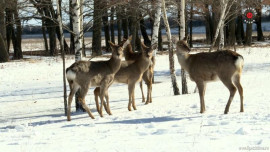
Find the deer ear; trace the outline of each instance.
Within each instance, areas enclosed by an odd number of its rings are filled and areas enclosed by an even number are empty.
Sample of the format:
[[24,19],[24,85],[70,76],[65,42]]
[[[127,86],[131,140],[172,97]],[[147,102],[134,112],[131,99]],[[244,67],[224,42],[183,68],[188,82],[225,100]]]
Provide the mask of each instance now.
[[151,46],[152,51],[153,50],[157,49],[158,44],[156,43],[152,45]]
[[172,36],[172,43],[176,44],[177,42],[177,41],[176,37]]
[[110,41],[108,41],[109,44],[112,50],[113,51],[116,45]]
[[131,40],[132,40],[132,36],[130,36],[125,42],[122,47],[125,49],[128,44],[130,44]]
[[143,49],[145,49],[150,48],[148,47],[142,42],[141,41],[141,45]]
[[189,40],[189,36],[185,36],[183,39],[183,41],[187,42]]

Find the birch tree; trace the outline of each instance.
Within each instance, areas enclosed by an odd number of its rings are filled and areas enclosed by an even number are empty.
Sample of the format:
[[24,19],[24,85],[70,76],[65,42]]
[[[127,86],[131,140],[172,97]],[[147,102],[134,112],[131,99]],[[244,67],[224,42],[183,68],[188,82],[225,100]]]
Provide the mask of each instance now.
[[[180,8],[179,15],[179,23],[180,23],[179,27],[180,25],[179,30],[180,30],[179,35],[179,39],[182,40],[184,39],[185,35],[185,28],[186,30],[185,23],[186,23],[185,20],[185,0],[181,0],[179,8]],[[186,74],[185,70],[181,67],[181,78],[182,82],[181,80],[182,84],[182,94],[187,94],[188,92],[187,82],[186,78]]]
[[169,42],[169,55],[170,71],[171,78],[174,94],[175,95],[180,95],[179,90],[176,78],[174,64],[174,58],[173,54],[172,45],[171,33],[168,20],[167,17],[165,4],[165,0],[163,0],[161,1],[162,5],[162,15],[166,30],[168,42]]
[[[162,0],[156,0],[156,7],[155,11],[156,10],[154,18],[153,30],[152,34],[152,38],[151,43],[152,45],[157,44],[158,44],[158,36],[160,23],[161,9],[161,5],[162,1],[161,3]],[[153,53],[153,57],[157,56],[156,55],[157,49],[159,48],[155,48]]]
[[[72,21],[74,37],[74,43],[75,57],[75,61],[80,61],[82,58],[82,47],[81,30],[81,19],[80,15],[81,10],[80,8],[81,0],[72,0]],[[75,96],[76,106],[76,111],[84,111],[84,109],[80,103],[78,99],[78,95],[77,92]]]
[[220,0],[220,4],[221,12],[220,17],[216,30],[213,40],[213,41],[210,48],[209,52],[211,52],[216,42],[218,35],[221,34],[220,37],[221,35],[220,39],[220,43],[219,46],[222,46],[218,49],[222,49],[224,45],[224,33],[223,28],[224,30],[225,13],[227,8],[228,2],[228,0]]
[[61,0],[56,0],[57,6],[57,19],[59,27],[60,33],[60,45],[61,53],[63,64],[63,76],[64,98],[64,103],[65,115],[67,115],[67,101],[66,80],[65,63],[65,59],[64,42],[64,38],[62,25],[62,21],[60,8]]
[[74,38],[75,44],[74,42],[75,49],[74,47],[75,51],[75,61],[77,61],[81,60],[82,56],[82,45],[81,32],[80,34],[81,30],[81,25],[80,21],[81,23],[80,14],[80,0],[72,0],[72,9],[73,7],[72,16],[73,30],[74,34]]

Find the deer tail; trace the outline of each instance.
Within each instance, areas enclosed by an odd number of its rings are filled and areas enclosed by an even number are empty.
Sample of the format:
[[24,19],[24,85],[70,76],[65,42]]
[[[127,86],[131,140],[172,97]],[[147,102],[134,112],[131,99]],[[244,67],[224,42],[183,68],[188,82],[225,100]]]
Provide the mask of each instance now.
[[235,65],[238,70],[242,70],[244,64],[244,60],[243,56],[239,55],[238,55],[235,61]]
[[75,80],[76,76],[76,72],[74,72],[70,67],[66,69],[66,76],[68,81],[70,81]]

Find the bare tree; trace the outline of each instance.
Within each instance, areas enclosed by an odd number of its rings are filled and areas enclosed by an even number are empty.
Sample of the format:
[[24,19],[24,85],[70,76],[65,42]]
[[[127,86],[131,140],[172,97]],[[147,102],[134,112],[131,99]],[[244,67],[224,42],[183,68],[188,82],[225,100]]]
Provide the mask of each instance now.
[[6,33],[5,16],[5,9],[6,5],[5,4],[5,0],[1,0],[0,3],[0,28],[1,26],[0,31],[0,62],[7,62],[9,60],[9,56],[7,51],[6,40]]
[[[179,32],[180,30],[179,35],[179,39],[182,40],[184,39],[186,31],[185,32],[186,26],[185,28],[186,23],[185,18],[185,0],[181,0],[179,8],[180,8],[179,15],[180,19],[179,17]],[[181,74],[182,82],[181,80],[182,84],[182,94],[187,94],[188,92],[188,90],[187,83],[185,70],[181,67]]]
[[178,95],[180,94],[176,78],[174,64],[174,60],[172,44],[171,34],[169,24],[167,17],[166,11],[165,0],[163,0],[161,1],[162,5],[162,15],[166,30],[168,42],[169,42],[169,56],[170,68],[170,72],[171,78],[174,94],[174,95]]
[[104,3],[104,0],[94,0],[94,7],[93,24],[93,31],[92,48],[92,56],[102,55],[100,54],[102,54],[101,49],[101,36],[102,20],[102,16],[101,18],[102,13],[101,11],[102,3]]
[[63,81],[64,93],[63,91],[64,95],[64,103],[65,115],[67,115],[67,97],[66,82],[66,78],[65,63],[65,58],[64,43],[64,38],[62,24],[62,19],[60,14],[62,13],[60,13],[61,7],[60,9],[61,0],[57,0],[57,16],[58,16],[57,18],[60,31],[60,45],[61,53],[63,64]]

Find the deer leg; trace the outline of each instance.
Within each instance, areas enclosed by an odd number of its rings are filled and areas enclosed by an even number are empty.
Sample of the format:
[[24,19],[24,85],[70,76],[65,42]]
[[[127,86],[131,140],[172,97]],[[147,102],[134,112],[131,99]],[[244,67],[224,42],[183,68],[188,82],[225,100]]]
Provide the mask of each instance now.
[[222,79],[221,77],[221,80],[224,84],[229,90],[230,91],[230,95],[227,103],[226,106],[224,113],[225,114],[227,114],[229,110],[230,105],[236,92],[236,88],[232,82],[231,78],[227,79]]
[[105,91],[105,95],[106,103],[107,103],[106,112],[110,115],[112,115],[110,108],[109,101],[108,90]]
[[100,110],[99,104],[98,97],[99,99],[100,93],[100,88],[98,87],[96,87],[94,91],[95,100],[97,112],[100,113],[99,108]]
[[129,85],[128,83],[129,97],[128,110],[131,111],[131,103],[133,106],[133,100],[132,100],[134,92],[135,84],[134,83],[130,83]]
[[143,85],[141,80],[140,82],[140,86],[142,97],[142,102],[145,102],[145,98],[143,90]]
[[85,98],[79,98],[79,100],[83,108],[85,109],[89,116],[90,117],[93,119],[94,119],[94,117],[91,112],[91,111],[85,103]]
[[67,115],[67,121],[71,121],[71,105],[73,97],[75,93],[75,90],[73,89],[71,89],[70,92],[68,99]]
[[[103,117],[102,110],[104,104],[104,107],[107,113],[110,115],[110,110],[108,106],[107,108],[107,106],[109,102],[108,98],[109,99],[110,98],[106,97],[107,94],[108,97],[108,94],[109,93],[106,93],[108,89],[108,85],[106,83],[104,86],[103,84],[100,88],[100,97],[101,103],[100,112],[100,116]],[[104,101],[104,98],[105,96],[106,98],[107,99],[107,105]]]
[[133,90],[132,97],[132,106],[134,110],[137,110],[135,102],[135,95],[133,94],[135,94]]
[[200,99],[200,113],[204,113],[205,111],[205,105],[204,98],[206,85],[205,82],[201,81],[200,82],[196,82],[196,83],[198,87]]
[[148,87],[149,94],[149,98],[151,104],[152,102],[152,87],[154,75],[153,70],[153,68],[151,68],[150,72],[149,85],[148,83],[149,89]]
[[240,96],[240,100],[241,104],[240,105],[240,112],[244,112],[243,99],[243,89],[240,82],[240,75],[236,75],[234,80],[234,84],[235,84],[238,90]]
[[88,86],[90,85],[84,85],[86,86],[82,86],[80,90],[78,91],[80,91],[79,94],[79,98],[78,98],[80,103],[81,103],[82,106],[88,114],[90,118],[91,117],[93,120],[94,118],[94,117],[91,112],[87,105],[85,103],[85,97],[88,91],[89,87]]

